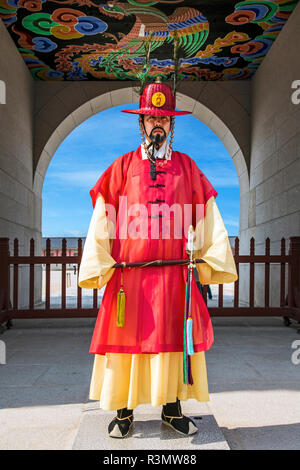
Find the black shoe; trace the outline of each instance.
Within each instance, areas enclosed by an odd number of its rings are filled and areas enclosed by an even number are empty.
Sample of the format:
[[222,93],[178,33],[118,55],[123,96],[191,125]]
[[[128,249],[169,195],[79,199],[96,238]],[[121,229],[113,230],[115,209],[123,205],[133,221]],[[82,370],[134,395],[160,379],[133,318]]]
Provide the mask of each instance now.
[[122,408],[124,409],[117,410],[117,417],[114,418],[111,422],[108,427],[108,432],[110,437],[119,438],[123,438],[127,436],[133,423],[133,410],[129,410],[126,408]]
[[191,418],[182,415],[180,402],[177,398],[177,401],[173,403],[168,403],[165,405],[163,407],[161,418],[163,423],[169,426],[179,433],[183,435],[191,435],[197,433],[198,429]]

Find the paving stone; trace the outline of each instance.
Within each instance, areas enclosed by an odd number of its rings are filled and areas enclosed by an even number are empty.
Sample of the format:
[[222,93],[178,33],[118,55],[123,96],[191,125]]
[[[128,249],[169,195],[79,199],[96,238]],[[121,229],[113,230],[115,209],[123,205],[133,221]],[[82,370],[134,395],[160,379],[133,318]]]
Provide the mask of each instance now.
[[73,450],[167,450],[202,450],[207,449],[229,450],[229,447],[212,414],[206,414],[194,416],[194,421],[200,431],[196,434],[188,437],[180,435],[170,428],[162,423],[160,417],[156,416],[155,419],[152,415],[138,413],[135,417],[133,426],[129,436],[123,439],[114,439],[109,437],[107,431],[108,425],[115,415],[115,413],[104,413],[100,411],[97,413],[86,413],[81,423],[73,446]]
[[89,387],[89,383],[82,385],[75,384],[68,385],[64,385],[48,386],[50,385],[40,386],[4,387],[0,387],[0,409],[4,409],[19,408],[21,413],[23,407],[33,407],[40,406],[51,407],[66,404],[73,404],[84,403],[88,397]]
[[[13,328],[5,331],[1,338],[7,344],[7,365],[0,365],[0,449],[70,449],[75,448],[104,449],[132,449],[188,449],[211,449],[216,448],[247,449],[261,448],[270,449],[299,449],[299,433],[300,411],[298,398],[300,390],[300,366],[291,363],[292,342],[299,339],[296,322],[287,329],[280,318],[233,318],[213,318],[215,340],[212,347],[206,354],[210,402],[205,403],[189,400],[182,403],[183,413],[190,416],[203,416],[197,423],[201,432],[188,438],[175,433],[160,421],[161,408],[148,405],[139,405],[135,411],[135,419],[132,435],[124,440],[110,439],[107,435],[107,425],[116,413],[100,410],[98,401],[89,401],[88,396],[93,357],[88,351],[95,319],[67,319],[15,320]],[[69,408],[63,415],[62,407]]]

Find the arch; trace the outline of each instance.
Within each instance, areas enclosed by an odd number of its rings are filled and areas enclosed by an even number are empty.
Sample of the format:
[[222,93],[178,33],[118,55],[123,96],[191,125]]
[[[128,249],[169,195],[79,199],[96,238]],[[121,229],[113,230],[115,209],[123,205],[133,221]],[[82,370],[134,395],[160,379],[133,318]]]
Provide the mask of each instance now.
[[[197,84],[197,89],[190,83],[188,87],[183,85],[177,92],[177,108],[192,111],[193,116],[210,128],[223,143],[228,151],[234,163],[239,181],[240,193],[240,230],[248,227],[249,184],[250,126],[249,121],[250,117],[248,111],[243,104],[228,92],[226,83],[224,86],[211,82],[201,84]],[[138,101],[138,95],[134,88],[128,87],[110,90],[89,99],[78,106],[74,102],[74,108],[72,112],[67,113],[66,117],[57,124],[57,119],[60,114],[60,109],[56,109],[55,117],[52,121],[52,130],[49,115],[46,131],[40,126],[41,134],[44,130],[44,135],[40,135],[40,142],[43,142],[42,137],[44,137],[44,146],[40,148],[40,155],[37,154],[33,184],[33,191],[40,202],[44,178],[49,164],[57,148],[69,133],[85,120],[99,112],[114,106]],[[48,101],[41,107],[40,116],[47,115],[47,106],[53,105],[53,97],[49,97]],[[63,116],[63,102],[56,98],[56,106],[60,105]],[[39,115],[36,115],[38,129]]]

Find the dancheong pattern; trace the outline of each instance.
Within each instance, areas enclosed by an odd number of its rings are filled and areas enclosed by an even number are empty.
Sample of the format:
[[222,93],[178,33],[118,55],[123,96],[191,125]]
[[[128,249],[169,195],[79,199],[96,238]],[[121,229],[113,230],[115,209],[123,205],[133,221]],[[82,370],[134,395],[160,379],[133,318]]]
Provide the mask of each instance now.
[[166,79],[171,78],[174,72],[174,33],[177,37],[178,53],[178,76],[180,80],[244,80],[251,79],[296,6],[299,0],[250,0],[238,2],[226,0],[130,0],[124,1],[112,0],[107,2],[94,0],[0,0],[0,16],[35,80],[135,80],[145,67],[145,45],[150,36],[150,76],[162,75]]

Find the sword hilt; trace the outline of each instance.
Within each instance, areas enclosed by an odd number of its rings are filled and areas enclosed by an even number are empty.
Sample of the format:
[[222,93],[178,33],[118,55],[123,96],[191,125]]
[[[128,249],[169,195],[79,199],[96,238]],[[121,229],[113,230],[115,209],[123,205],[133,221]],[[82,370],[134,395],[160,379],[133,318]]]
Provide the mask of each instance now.
[[190,262],[192,262],[194,253],[194,233],[195,233],[192,225],[189,226],[188,236],[188,240],[186,248],[187,253],[189,256]]

